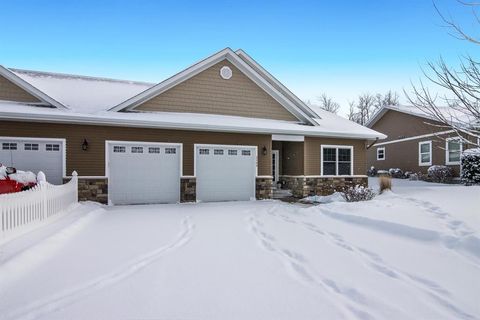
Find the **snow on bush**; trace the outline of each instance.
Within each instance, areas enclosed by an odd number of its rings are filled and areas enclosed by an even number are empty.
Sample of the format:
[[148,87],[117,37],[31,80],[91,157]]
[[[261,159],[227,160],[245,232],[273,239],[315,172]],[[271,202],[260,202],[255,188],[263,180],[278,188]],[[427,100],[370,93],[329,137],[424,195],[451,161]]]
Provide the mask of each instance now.
[[311,196],[306,197],[300,200],[300,202],[305,203],[322,203],[341,202],[345,202],[345,200],[342,193],[340,192],[336,192],[332,194],[327,196],[321,196],[317,195]]
[[397,168],[390,168],[389,170],[389,174],[394,178],[403,178],[404,176],[403,171],[401,169]]
[[461,157],[462,171],[461,178],[463,182],[468,183],[480,183],[480,148],[475,148],[471,149],[468,149],[463,152]]
[[452,174],[452,169],[446,166],[440,165],[434,165],[428,168],[428,178],[433,182],[445,183],[451,181],[453,175]]
[[377,172],[378,176],[380,176],[385,175],[390,176],[390,175],[389,171],[385,170],[378,170]]
[[377,175],[377,171],[375,167],[373,166],[372,165],[368,171],[367,170],[367,175],[371,177],[375,177]]
[[6,171],[7,167],[6,167],[1,164],[0,165],[0,180],[5,180],[7,176],[12,180],[14,180],[20,183],[26,184],[31,183],[36,183],[37,181],[36,176],[33,172],[17,170],[16,173],[13,173],[9,175],[7,175]]
[[358,185],[354,186],[356,187],[351,187],[347,189],[343,192],[343,198],[348,202],[368,201],[374,198],[376,194],[373,191],[373,189]]

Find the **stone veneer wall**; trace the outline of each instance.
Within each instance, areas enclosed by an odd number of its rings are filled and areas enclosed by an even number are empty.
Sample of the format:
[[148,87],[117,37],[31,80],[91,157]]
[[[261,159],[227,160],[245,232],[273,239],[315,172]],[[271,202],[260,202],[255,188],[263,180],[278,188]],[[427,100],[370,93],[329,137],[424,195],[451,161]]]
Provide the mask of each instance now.
[[285,181],[284,188],[291,190],[294,197],[301,198],[313,195],[320,195],[322,196],[329,195],[337,191],[342,191],[347,188],[357,185],[368,186],[368,177],[364,176],[358,177],[316,177],[300,176],[294,177],[282,176],[281,180]]
[[180,189],[181,189],[180,194],[181,202],[195,202],[196,200],[196,178],[192,177],[187,177],[189,178],[181,178]]
[[[86,178],[78,177],[78,201],[94,201],[102,203],[107,205],[108,199],[108,178]],[[69,178],[64,178],[64,184],[71,179]]]
[[273,195],[273,179],[271,178],[258,178],[257,176],[256,181],[256,198],[257,200],[268,199],[272,199]]

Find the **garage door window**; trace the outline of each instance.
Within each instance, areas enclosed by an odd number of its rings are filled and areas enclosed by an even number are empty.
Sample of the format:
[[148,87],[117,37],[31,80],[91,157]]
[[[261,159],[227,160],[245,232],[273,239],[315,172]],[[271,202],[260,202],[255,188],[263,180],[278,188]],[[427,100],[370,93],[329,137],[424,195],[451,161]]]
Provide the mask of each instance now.
[[17,144],[15,143],[2,143],[2,149],[5,150],[17,150]]
[[215,149],[214,151],[214,155],[223,155],[224,153],[225,152],[221,149]]
[[208,155],[209,153],[209,149],[199,149],[199,154],[202,155]]
[[134,147],[131,147],[131,153],[143,153],[143,147],[139,147],[138,146]]
[[26,143],[24,145],[24,150],[31,151],[35,151],[39,150],[39,146],[38,144]]
[[158,154],[160,153],[160,147],[149,147],[148,149],[149,153]]
[[353,147],[349,146],[321,146],[322,158],[322,175],[333,175],[331,176],[352,175],[352,159]]
[[46,144],[46,151],[59,151],[60,149],[60,148],[59,144]]
[[126,148],[123,146],[114,146],[113,148],[113,152],[118,153],[124,153],[126,152]]
[[251,155],[251,151],[249,150],[242,150],[242,155],[245,156],[250,156]]
[[165,148],[165,154],[176,154],[176,148]]
[[228,150],[228,155],[235,156],[237,155],[237,150]]

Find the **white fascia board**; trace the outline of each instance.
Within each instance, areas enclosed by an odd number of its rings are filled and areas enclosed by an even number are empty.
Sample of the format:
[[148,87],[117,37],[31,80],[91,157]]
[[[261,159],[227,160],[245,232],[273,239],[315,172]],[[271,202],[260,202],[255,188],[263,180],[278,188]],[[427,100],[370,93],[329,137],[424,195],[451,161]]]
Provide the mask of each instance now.
[[273,134],[272,137],[272,141],[286,141],[303,142],[305,139],[306,138],[302,135],[287,135]]
[[235,53],[245,59],[253,65],[260,71],[262,76],[269,79],[271,81],[281,88],[283,94],[284,94],[297,104],[297,106],[307,113],[311,118],[318,117],[322,118],[317,114],[304,102],[300,99],[285,86],[270,73],[265,69],[250,56],[246,52],[239,48]]
[[313,125],[317,125],[315,121],[308,115],[280,92],[276,89],[266,80],[229,48],[226,48],[211,56],[193,65],[171,77],[133,97],[108,110],[111,111],[131,110],[140,104],[164,92],[182,82],[192,77],[225,59],[229,61],[255,83],[300,120],[302,120]]
[[63,115],[31,114],[8,112],[0,112],[0,120],[24,121],[28,120],[34,122],[50,122],[74,124],[89,125],[101,125],[127,127],[154,128],[163,129],[202,131],[224,132],[243,133],[270,134],[291,135],[299,135],[320,137],[343,138],[360,139],[365,140],[378,138],[378,136],[373,134],[350,134],[347,132],[319,132],[304,130],[306,126],[301,126],[303,130],[253,127],[231,126],[219,124],[212,125],[210,124],[189,124],[173,122],[158,122],[145,120],[123,119],[115,119],[106,117],[94,116],[72,115],[67,114]]
[[43,102],[58,108],[59,109],[70,109],[65,106],[38,89],[8,69],[0,65],[0,74],[13,83],[26,91]]

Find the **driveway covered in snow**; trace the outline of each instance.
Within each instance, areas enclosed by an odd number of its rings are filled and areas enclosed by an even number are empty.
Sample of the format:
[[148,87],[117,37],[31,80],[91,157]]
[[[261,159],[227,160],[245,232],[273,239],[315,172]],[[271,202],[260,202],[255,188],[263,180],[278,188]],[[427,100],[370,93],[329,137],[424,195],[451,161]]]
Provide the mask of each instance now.
[[476,319],[480,318],[480,246],[479,187],[441,186],[411,183],[408,188],[399,184],[393,193],[382,195],[369,202],[357,203],[333,203],[309,207],[269,201],[167,205],[103,207],[88,203],[57,223],[15,240],[0,248],[0,319]]

